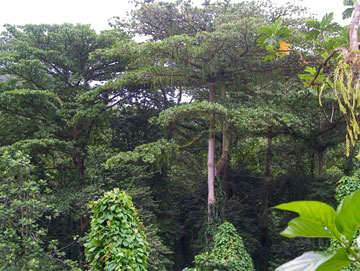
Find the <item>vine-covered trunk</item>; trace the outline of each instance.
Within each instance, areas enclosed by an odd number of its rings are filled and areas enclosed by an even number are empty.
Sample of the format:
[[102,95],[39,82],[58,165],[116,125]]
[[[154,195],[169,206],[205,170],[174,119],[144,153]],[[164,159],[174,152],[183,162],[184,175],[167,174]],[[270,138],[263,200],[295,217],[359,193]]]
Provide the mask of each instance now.
[[[215,201],[215,146],[215,128],[214,117],[212,117],[210,121],[209,131],[208,152],[208,222],[212,222],[213,220],[213,213]],[[215,100],[215,84],[210,84],[209,89],[209,102],[214,104]]]

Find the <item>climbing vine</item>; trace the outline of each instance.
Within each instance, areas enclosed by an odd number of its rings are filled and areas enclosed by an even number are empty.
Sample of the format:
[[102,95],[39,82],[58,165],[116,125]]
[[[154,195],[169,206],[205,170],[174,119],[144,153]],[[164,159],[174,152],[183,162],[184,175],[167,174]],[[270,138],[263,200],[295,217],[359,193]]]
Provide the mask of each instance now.
[[113,191],[107,192],[98,200],[90,203],[93,215],[91,223],[91,230],[88,241],[85,245],[85,251],[93,271],[119,271],[134,270],[138,271],[147,270],[148,246],[143,232],[140,228],[140,224],[130,196],[116,188]]
[[219,226],[217,232],[214,237],[214,247],[211,253],[206,252],[198,255],[195,258],[195,268],[187,270],[198,271],[250,271],[255,270],[251,259],[244,246],[242,239],[232,224],[228,222],[224,222],[223,224]]

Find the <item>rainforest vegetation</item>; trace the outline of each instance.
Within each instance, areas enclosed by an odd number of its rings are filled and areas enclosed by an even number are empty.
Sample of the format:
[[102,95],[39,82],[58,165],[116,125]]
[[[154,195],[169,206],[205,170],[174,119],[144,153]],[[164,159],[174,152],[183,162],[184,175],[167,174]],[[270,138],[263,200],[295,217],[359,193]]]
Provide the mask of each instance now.
[[[332,12],[318,21],[307,9],[295,4],[280,6],[268,0],[238,2],[205,0],[200,6],[188,0],[168,1],[134,0],[134,8],[127,17],[114,17],[109,21],[113,29],[97,33],[88,25],[7,25],[0,38],[0,271],[126,270],[173,271],[188,270],[201,271],[222,270],[239,271],[308,270],[359,270],[359,244],[354,237],[360,224],[360,211],[355,208],[360,202],[360,165],[356,158],[358,151],[360,86],[358,33],[360,2],[344,0],[344,17],[353,18],[347,27],[334,22]],[[295,265],[284,264],[295,258]]]

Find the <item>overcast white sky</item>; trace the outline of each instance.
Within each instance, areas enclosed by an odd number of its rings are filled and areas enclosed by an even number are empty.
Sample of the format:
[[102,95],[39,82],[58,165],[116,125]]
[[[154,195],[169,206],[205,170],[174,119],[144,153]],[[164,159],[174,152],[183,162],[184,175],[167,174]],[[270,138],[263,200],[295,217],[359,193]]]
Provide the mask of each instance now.
[[[128,0],[0,0],[0,30],[2,25],[6,23],[18,25],[47,23],[50,24],[60,24],[66,22],[76,24],[76,23],[91,24],[92,28],[99,32],[101,30],[109,29],[108,23],[108,19],[114,16],[125,16],[126,12],[132,9],[132,4],[128,4]],[[325,13],[334,12],[336,20],[339,22],[341,21],[341,12],[345,9],[342,4],[343,0],[297,0],[297,4],[302,4],[308,7],[315,13],[322,17]],[[289,0],[272,0],[275,2],[283,4]],[[200,3],[204,0],[193,0],[194,3]],[[231,0],[234,2],[241,0]]]

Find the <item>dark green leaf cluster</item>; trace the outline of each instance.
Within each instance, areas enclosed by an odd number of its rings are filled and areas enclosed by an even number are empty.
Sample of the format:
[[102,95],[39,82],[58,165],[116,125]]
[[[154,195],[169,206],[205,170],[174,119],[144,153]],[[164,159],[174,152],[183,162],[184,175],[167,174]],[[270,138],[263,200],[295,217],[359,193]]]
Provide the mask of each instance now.
[[141,159],[144,163],[153,164],[161,168],[162,165],[168,164],[172,153],[176,150],[177,146],[174,141],[168,141],[164,139],[160,139],[159,141],[141,145],[137,146],[133,151],[122,152],[110,158],[106,163],[106,167],[115,167],[119,163],[124,163],[135,162]]
[[169,108],[170,109],[165,110],[160,113],[158,118],[151,119],[158,124],[162,126],[168,126],[171,122],[175,122],[177,119],[186,117],[195,116],[199,118],[203,115],[205,119],[209,117],[213,112],[216,116],[221,119],[225,119],[229,114],[229,110],[221,104],[215,103],[211,103],[207,101],[200,102],[195,102],[187,104],[183,104],[178,106]]

